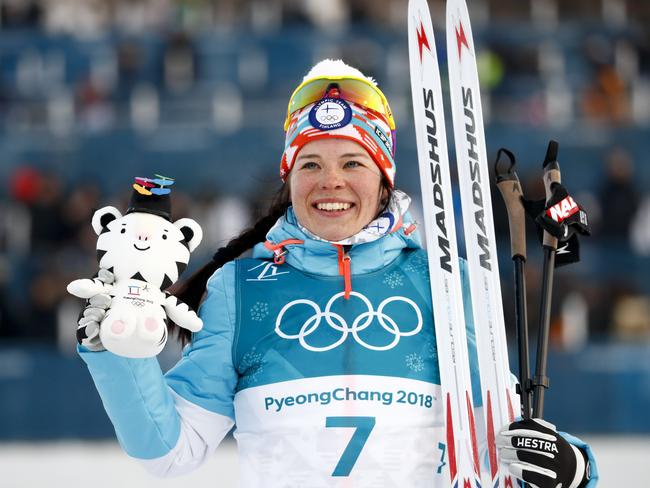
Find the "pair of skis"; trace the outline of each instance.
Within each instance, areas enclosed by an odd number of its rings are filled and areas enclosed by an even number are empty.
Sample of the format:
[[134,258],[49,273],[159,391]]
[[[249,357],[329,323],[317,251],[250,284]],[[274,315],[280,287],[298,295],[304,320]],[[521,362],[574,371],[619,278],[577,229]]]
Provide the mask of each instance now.
[[[491,203],[491,198],[477,68],[469,15],[464,0],[448,0],[446,11],[447,50],[451,103],[471,295],[472,311],[479,365],[483,414],[480,420],[474,414],[459,260],[458,253],[440,76],[431,19],[426,0],[409,0],[408,15],[410,73],[429,266],[445,414],[450,486],[466,488],[514,486],[513,479],[499,467],[495,437],[500,428],[513,420],[520,409],[510,377]],[[483,438],[487,444],[488,461],[479,458],[479,442]]]

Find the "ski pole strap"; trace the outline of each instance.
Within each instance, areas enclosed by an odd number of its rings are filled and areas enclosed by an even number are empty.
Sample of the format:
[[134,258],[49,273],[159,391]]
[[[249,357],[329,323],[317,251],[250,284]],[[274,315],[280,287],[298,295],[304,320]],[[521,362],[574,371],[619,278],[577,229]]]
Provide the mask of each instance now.
[[[533,392],[535,384],[534,380],[530,378],[527,378],[522,381],[516,385],[515,389],[517,394],[519,394],[523,399],[523,394],[528,395]],[[550,384],[547,377],[547,384],[546,388],[548,388]],[[528,412],[528,417],[530,416],[530,412]],[[524,419],[526,416],[524,414]]]
[[[500,148],[497,154],[495,164],[496,184],[502,195],[507,211],[509,221],[511,248],[511,254],[513,259],[517,256],[521,256],[525,262],[526,258],[525,212],[522,200],[523,194],[519,180],[514,170],[516,162],[514,154],[506,148]],[[499,172],[499,165],[502,155],[506,155],[510,161],[510,165],[505,172]]]

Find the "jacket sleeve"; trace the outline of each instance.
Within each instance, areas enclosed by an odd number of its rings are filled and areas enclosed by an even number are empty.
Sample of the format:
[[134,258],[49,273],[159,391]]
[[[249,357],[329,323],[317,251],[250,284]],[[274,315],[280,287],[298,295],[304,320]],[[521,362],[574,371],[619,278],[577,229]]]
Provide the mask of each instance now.
[[595,457],[589,445],[580,439],[568,433],[558,431],[559,434],[570,444],[580,449],[586,455],[588,464],[587,470],[589,474],[589,481],[586,486],[586,488],[595,488],[597,485],[599,477]]
[[191,471],[200,465],[215,449],[234,424],[233,398],[237,382],[237,374],[232,361],[232,346],[234,334],[235,314],[234,286],[235,278],[235,263],[229,263],[214,274],[208,282],[207,295],[199,310],[204,325],[201,331],[193,335],[192,343],[185,348],[181,360],[164,376],[156,358],[134,359],[117,356],[108,351],[91,352],[79,345],[79,353],[87,365],[107,413],[114,426],[119,443],[128,455],[141,461],[151,473],[161,476],[171,476]]

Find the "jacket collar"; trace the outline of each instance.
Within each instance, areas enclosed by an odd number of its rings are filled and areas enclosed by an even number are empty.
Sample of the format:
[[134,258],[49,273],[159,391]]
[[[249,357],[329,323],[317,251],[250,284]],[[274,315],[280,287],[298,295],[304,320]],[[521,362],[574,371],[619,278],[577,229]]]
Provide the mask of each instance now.
[[[287,252],[283,256],[286,263],[302,271],[309,273],[328,276],[335,276],[340,274],[339,256],[342,245],[315,239],[304,231],[298,223],[291,206],[267,234],[267,244],[263,243],[257,244],[253,250],[253,258],[274,259],[274,252],[269,248],[289,240],[295,241],[282,247]],[[363,274],[378,270],[391,263],[406,248],[421,248],[421,243],[408,212],[404,212],[401,219],[404,223],[397,229],[370,242],[365,242],[346,246],[350,260],[352,274]],[[296,240],[303,242],[296,244]]]

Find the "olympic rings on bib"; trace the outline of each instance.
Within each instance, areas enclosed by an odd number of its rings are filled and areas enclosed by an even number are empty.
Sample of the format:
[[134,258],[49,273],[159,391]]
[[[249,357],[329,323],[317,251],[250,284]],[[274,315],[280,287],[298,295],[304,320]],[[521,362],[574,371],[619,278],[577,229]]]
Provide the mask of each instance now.
[[[391,349],[397,345],[402,337],[415,335],[421,330],[423,323],[421,312],[416,303],[408,298],[400,296],[395,296],[384,299],[375,311],[369,299],[359,292],[352,291],[349,296],[359,298],[368,309],[356,317],[350,326],[341,315],[331,311],[332,306],[336,300],[344,296],[344,292],[338,293],[330,298],[326,305],[325,310],[321,311],[319,305],[309,299],[297,299],[286,304],[280,311],[276,319],[275,332],[284,339],[297,339],[304,349],[314,352],[323,352],[334,349],[344,342],[350,334],[358,344],[368,349],[378,351],[385,351]],[[417,323],[413,329],[403,333],[394,319],[383,311],[391,303],[400,301],[409,304],[414,311]],[[286,334],[281,327],[285,313],[293,307],[301,304],[309,306],[314,310],[314,314],[304,322],[297,334]],[[377,346],[367,343],[359,336],[359,332],[364,330],[372,324],[375,316],[383,329],[393,335],[392,341],[386,345]],[[341,333],[340,337],[330,345],[317,347],[311,345],[306,341],[310,335],[316,332],[321,324],[323,318],[328,326]]]

